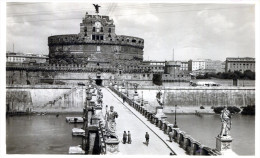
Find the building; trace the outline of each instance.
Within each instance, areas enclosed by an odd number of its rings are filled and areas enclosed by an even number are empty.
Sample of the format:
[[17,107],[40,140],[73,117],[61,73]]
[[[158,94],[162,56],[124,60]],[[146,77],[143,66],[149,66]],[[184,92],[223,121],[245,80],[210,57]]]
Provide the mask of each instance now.
[[141,64],[141,66],[145,68],[148,67],[151,71],[151,72],[160,74],[164,73],[165,65],[166,62],[164,61],[155,61],[149,60],[151,61],[143,61]]
[[224,61],[217,60],[205,59],[205,65],[206,63],[205,68],[205,69],[216,73],[220,72],[224,72],[225,71],[222,66],[223,62]]
[[181,65],[180,70],[184,71],[188,71],[188,62],[186,61],[181,61]]
[[189,71],[202,70],[206,68],[206,61],[204,60],[198,59],[200,60],[189,60],[188,63],[188,69]]
[[7,52],[6,55],[6,62],[9,63],[31,63],[29,62],[36,63],[44,63],[48,62],[48,57],[47,55],[31,54],[17,53],[11,52]]
[[49,59],[51,64],[88,64],[94,61],[98,64],[99,61],[108,61],[112,65],[139,65],[143,60],[143,56],[144,40],[141,38],[130,36],[120,35],[116,35],[115,30],[115,26],[113,20],[107,16],[95,15],[89,15],[87,12],[85,16],[80,24],[80,31],[78,34],[58,35],[48,37],[49,55]]
[[181,61],[166,61],[165,64],[165,71],[163,75],[162,74],[162,79],[164,82],[181,81],[187,81],[191,79],[191,77],[189,73],[187,72],[189,71],[184,71],[182,66],[184,65],[187,66]]
[[252,70],[250,71],[255,72],[255,58],[248,57],[240,58],[239,57],[235,58],[229,57],[227,58],[226,59],[225,72],[231,72],[238,71],[243,72],[247,70]]

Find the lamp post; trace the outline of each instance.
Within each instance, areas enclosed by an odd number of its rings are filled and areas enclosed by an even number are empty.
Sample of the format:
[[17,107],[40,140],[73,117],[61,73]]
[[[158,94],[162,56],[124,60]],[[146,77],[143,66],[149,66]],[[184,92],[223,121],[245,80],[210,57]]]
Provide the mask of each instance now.
[[126,82],[126,94],[128,98],[128,82]]
[[174,126],[174,128],[178,128],[176,118],[176,109],[177,105],[175,105],[175,120],[173,128]]

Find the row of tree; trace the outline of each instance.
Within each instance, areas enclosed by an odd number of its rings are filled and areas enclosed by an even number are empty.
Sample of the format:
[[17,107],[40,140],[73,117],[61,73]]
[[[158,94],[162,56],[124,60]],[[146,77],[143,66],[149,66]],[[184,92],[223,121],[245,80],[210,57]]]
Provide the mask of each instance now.
[[214,73],[206,73],[203,75],[199,75],[195,78],[198,79],[208,79],[212,78],[227,79],[244,79],[255,80],[255,72],[253,72],[250,70],[245,70],[247,71],[243,71],[245,72],[243,73],[239,71],[231,72],[224,72],[220,73],[222,72]]

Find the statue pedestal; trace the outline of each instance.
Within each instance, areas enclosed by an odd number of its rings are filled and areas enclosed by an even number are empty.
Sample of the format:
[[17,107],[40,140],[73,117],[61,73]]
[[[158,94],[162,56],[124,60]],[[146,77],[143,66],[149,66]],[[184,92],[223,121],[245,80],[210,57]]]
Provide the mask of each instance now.
[[156,107],[156,112],[155,117],[159,119],[159,120],[163,120],[167,118],[167,117],[163,112],[163,107],[159,106],[161,107]]
[[216,137],[216,149],[222,153],[222,154],[227,151],[232,150],[231,146],[232,140],[233,140],[231,136],[227,136],[219,137],[220,136]]
[[133,96],[133,100],[136,101],[139,99],[138,93],[134,93]]
[[126,90],[125,87],[122,87],[121,90],[122,93],[126,94]]
[[105,140],[106,148],[106,153],[107,155],[118,154],[119,152],[119,142],[118,138],[109,138]]
[[102,112],[102,108],[100,107],[95,107],[95,112],[91,119],[92,126],[93,125],[98,125],[100,120],[104,121],[103,120],[102,115],[103,117]]

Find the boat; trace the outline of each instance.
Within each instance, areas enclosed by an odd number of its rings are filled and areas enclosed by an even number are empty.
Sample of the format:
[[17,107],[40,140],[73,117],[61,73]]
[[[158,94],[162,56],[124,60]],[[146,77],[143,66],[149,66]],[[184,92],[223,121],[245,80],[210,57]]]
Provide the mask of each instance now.
[[81,147],[81,145],[77,145],[79,146],[70,146],[69,149],[69,154],[85,154],[85,152]]
[[84,130],[80,128],[73,128],[72,131],[72,135],[75,136],[85,136],[85,130]]
[[210,81],[203,81],[205,82],[200,81],[196,82],[190,81],[190,86],[197,87],[197,86],[210,87],[216,87],[220,86],[220,84]]
[[69,123],[83,123],[83,118],[81,117],[66,117],[66,121]]

